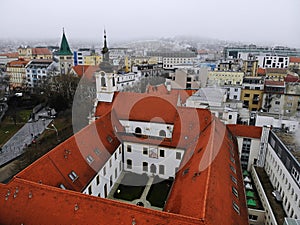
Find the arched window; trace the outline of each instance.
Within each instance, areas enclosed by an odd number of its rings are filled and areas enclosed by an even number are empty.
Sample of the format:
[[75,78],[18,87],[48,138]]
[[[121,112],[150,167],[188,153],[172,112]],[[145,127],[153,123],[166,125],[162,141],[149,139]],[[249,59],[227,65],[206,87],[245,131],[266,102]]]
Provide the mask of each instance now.
[[136,127],[135,130],[136,135],[137,134],[141,134],[142,132],[141,128],[140,127]]
[[101,77],[101,85],[102,87],[106,87],[106,82],[105,77]]
[[159,135],[159,136],[164,137],[166,137],[166,132],[164,130],[160,130]]
[[112,80],[112,84],[114,88],[115,85],[115,77],[113,75]]
[[151,174],[152,173],[156,173],[156,166],[153,164],[151,164],[150,169]]

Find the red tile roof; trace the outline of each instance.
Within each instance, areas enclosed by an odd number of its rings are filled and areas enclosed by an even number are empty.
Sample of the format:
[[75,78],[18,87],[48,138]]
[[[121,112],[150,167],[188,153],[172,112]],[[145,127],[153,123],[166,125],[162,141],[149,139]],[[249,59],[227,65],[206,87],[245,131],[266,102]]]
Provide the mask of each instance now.
[[[0,216],[0,224],[30,224],[34,225],[60,224],[70,224],[77,225],[87,224],[91,225],[95,224],[133,224],[134,220],[138,224],[170,224],[174,225],[207,224],[198,219],[186,217],[181,215],[168,213],[160,211],[152,210],[142,207],[97,197],[91,196],[76,192],[63,190],[49,186],[25,180],[19,178],[15,178],[8,185],[0,184],[0,193],[2,197]],[[10,193],[6,201],[5,196]]]
[[78,77],[82,78],[83,76],[89,80],[95,81],[94,73],[100,68],[98,66],[84,65],[75,65],[77,66],[73,66],[72,68],[77,75]]
[[51,51],[47,48],[32,48],[32,55],[52,55]]
[[289,61],[291,62],[289,63],[300,63],[300,57],[290,57]]
[[266,75],[266,70],[262,68],[258,68],[257,72],[258,74],[258,75],[262,76]]
[[297,76],[293,76],[295,75],[288,74],[284,79],[285,82],[300,82],[299,77]]
[[284,86],[284,81],[277,81],[269,80],[265,80],[265,86],[280,86],[284,87],[285,85]]
[[[18,174],[17,177],[35,182],[57,187],[62,184],[68,189],[77,191],[81,191],[96,173],[95,171],[99,171],[120,144],[120,142],[114,133],[111,122],[113,121],[116,126],[118,122],[115,118],[114,114],[105,114],[101,120],[98,120],[53,149],[52,151],[42,157],[36,162],[29,166]],[[72,182],[68,175],[72,170],[80,177],[74,182]],[[94,158],[94,161],[90,166],[86,160],[88,154]],[[98,156],[94,151],[95,147],[101,152]],[[106,139],[109,135],[112,139],[111,143]],[[45,176],[45,171],[47,171],[48,176]],[[97,135],[101,132],[101,136]]]
[[0,56],[5,56],[9,58],[18,58],[19,56],[18,52],[13,52],[11,53],[6,53],[0,54]]
[[[230,191],[233,185],[238,191],[240,196],[244,196],[243,181],[239,179],[242,175],[238,168],[240,167],[236,144],[231,137],[231,135],[226,128],[219,120],[215,119],[211,123],[210,127],[201,132],[195,151],[186,151],[184,160],[189,160],[181,170],[177,173],[173,187],[164,210],[174,213],[177,213],[192,217],[201,218],[208,224],[247,224],[247,211],[242,210],[239,216],[232,208],[232,202],[235,201],[242,209],[245,204],[244,197],[236,198]],[[229,155],[231,146],[234,153],[235,166],[237,169],[235,174],[230,170],[231,161]],[[237,186],[232,182],[231,175],[238,178]],[[226,217],[226,220],[222,220]]]
[[12,61],[7,63],[8,68],[9,67],[13,67],[24,66],[24,67],[30,62],[28,61],[19,59],[19,60]]
[[[248,218],[242,177],[238,155],[237,143],[225,125],[216,118],[207,110],[181,107],[177,107],[179,93],[163,95],[128,93],[121,93],[115,94],[113,103],[99,103],[97,111],[99,119],[57,147],[21,172],[7,185],[0,185],[0,196],[6,196],[9,189],[10,194],[7,199],[2,202],[4,206],[0,211],[0,223],[9,224],[19,224],[23,223],[38,224],[92,224],[101,222],[103,224],[131,224],[133,219],[138,224],[204,224],[208,225],[219,224],[248,224]],[[115,201],[86,195],[79,193],[86,186],[121,143],[127,140],[142,143],[154,143],[160,146],[168,146],[186,150],[163,212],[144,208]],[[174,124],[173,135],[171,140],[148,138],[140,138],[124,133],[124,128],[119,124],[119,119],[123,119],[147,121],[163,121]],[[73,170],[79,176],[73,183],[67,175]],[[87,155],[91,155],[95,160],[90,167],[86,160]],[[236,198],[232,192],[232,186],[236,187],[240,197]],[[234,201],[240,208],[239,215],[232,207]],[[57,187],[61,183],[70,190],[61,190]],[[96,147],[101,151],[100,157],[93,152]],[[231,175],[237,178],[237,186],[232,182]],[[234,165],[230,158],[231,154],[235,161]],[[230,165],[235,168],[235,172],[230,169]],[[107,141],[109,136],[112,141]]]
[[287,73],[287,69],[283,68],[266,68],[265,71],[266,69],[266,74],[272,73],[285,74]]
[[262,127],[251,126],[243,125],[237,125],[229,124],[231,125],[227,125],[228,129],[231,131],[234,136],[245,137],[252,138],[256,138],[261,139]]

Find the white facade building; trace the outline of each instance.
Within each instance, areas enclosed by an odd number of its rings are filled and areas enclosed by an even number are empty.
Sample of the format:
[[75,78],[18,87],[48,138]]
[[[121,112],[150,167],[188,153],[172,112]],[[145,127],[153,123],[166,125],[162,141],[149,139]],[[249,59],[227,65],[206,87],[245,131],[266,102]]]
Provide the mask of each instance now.
[[287,117],[281,115],[277,115],[269,113],[257,113],[256,118],[255,126],[258,126],[262,127],[268,125],[273,127],[274,128],[282,129],[288,132],[295,133],[298,129],[299,122],[295,119]]
[[[104,198],[106,198],[121,174],[123,170],[122,157],[122,146],[121,144],[110,158],[98,172],[96,175],[83,191],[83,193],[87,194]],[[90,164],[95,160],[90,156],[88,156],[86,160]],[[96,154],[100,154],[98,149],[94,150]]]
[[141,75],[140,74],[132,73],[127,73],[123,74],[116,74],[115,79],[116,79],[117,89],[118,91],[122,91],[124,88],[132,86],[136,83],[141,79]]
[[40,87],[45,83],[50,76],[54,75],[55,67],[54,62],[51,60],[34,60],[30,61],[26,66],[26,81],[27,87],[31,88]]
[[267,55],[260,55],[256,56],[256,58],[258,61],[258,63],[259,67],[264,68],[288,68],[289,62],[289,57],[285,56]]

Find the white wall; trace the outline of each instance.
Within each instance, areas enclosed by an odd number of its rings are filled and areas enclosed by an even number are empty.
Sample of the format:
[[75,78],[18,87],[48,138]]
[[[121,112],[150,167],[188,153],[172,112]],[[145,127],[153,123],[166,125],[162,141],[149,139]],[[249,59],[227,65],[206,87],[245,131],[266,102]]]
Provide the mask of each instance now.
[[172,138],[172,134],[174,126],[175,125],[170,124],[156,123],[142,122],[136,121],[120,120],[120,124],[121,123],[124,128],[125,126],[126,133],[135,133],[135,131],[137,127],[141,128],[141,134],[149,136],[164,137],[159,135],[159,134],[161,130],[165,131],[166,135],[165,137],[168,138]]
[[283,200],[282,204],[285,211],[288,217],[291,217],[292,211],[294,211],[293,216],[294,219],[296,214],[299,220],[300,216],[300,190],[297,184],[278,156],[269,143],[268,146],[268,151],[266,157],[265,166],[264,168],[269,177],[270,181],[273,185],[274,189],[279,191]]
[[298,130],[298,126],[299,122],[297,121],[280,119],[273,118],[275,117],[267,116],[257,115],[256,120],[255,126],[259,126],[261,127],[269,125],[274,127],[275,128],[286,128],[286,126],[289,130],[289,132],[295,132]]
[[[120,175],[123,170],[122,155],[122,145],[120,145],[116,150],[114,153],[101,169],[98,172],[91,182],[86,187],[83,192],[85,194],[89,194],[89,190],[90,186],[92,191],[91,195],[106,198],[104,189],[105,183],[107,187],[107,196],[118,179]],[[112,177],[112,185],[110,185],[110,177]],[[97,179],[99,179],[99,184],[97,184]]]
[[[149,175],[157,175],[162,178],[169,179],[167,178],[171,177],[175,178],[175,174],[180,165],[182,159],[184,154],[184,151],[180,149],[174,149],[156,146],[140,144],[136,143],[124,142],[124,171],[130,171],[136,173],[141,174],[145,173]],[[143,171],[143,161],[148,163],[147,171]],[[156,168],[156,173],[152,173],[150,170],[152,163]],[[160,164],[164,166],[164,173],[160,174],[159,168]],[[127,160],[132,160],[132,167],[128,169]],[[180,153],[181,156],[180,159],[176,159],[176,153]],[[160,156],[160,150],[164,150],[164,157]],[[131,152],[127,151],[129,145],[131,148]],[[144,152],[144,148],[147,149],[147,152]]]
[[[255,159],[258,160],[260,147],[261,140],[259,139],[253,138],[249,138],[250,139],[251,139],[250,151],[249,156],[247,170],[250,171],[251,169],[252,164],[253,164]],[[248,137],[237,137],[239,153],[240,159],[241,157],[242,152],[243,140],[244,138],[248,138]]]

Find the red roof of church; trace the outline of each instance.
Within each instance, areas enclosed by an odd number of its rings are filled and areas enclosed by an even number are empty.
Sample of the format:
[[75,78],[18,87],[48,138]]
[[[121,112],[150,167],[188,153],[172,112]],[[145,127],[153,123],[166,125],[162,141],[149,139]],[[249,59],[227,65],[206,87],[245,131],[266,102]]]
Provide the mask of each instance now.
[[94,73],[100,68],[98,66],[86,65],[77,65],[72,67],[74,71],[77,75],[77,76],[81,78],[84,77],[88,79],[89,80],[95,81]]
[[[222,122],[217,119],[208,110],[181,107],[177,107],[179,93],[162,95],[148,94],[126,93],[116,93],[112,103],[99,103],[97,111],[99,119],[76,134],[58,146],[21,172],[7,185],[0,184],[0,192],[3,199],[0,214],[0,224],[58,224],[99,224],[130,224],[134,222],[138,224],[222,224],[226,225],[233,224],[242,225],[248,223],[248,216],[244,193],[243,183],[238,154],[237,144],[231,133]],[[80,193],[114,152],[123,141],[130,141],[184,149],[185,153],[175,180],[163,211],[158,211],[120,202],[87,195]],[[124,133],[124,129],[119,122],[120,119],[171,123],[174,127],[171,140],[163,139],[138,137]],[[68,176],[71,171],[75,171],[79,178],[72,182]],[[86,159],[90,154],[95,159],[90,166]],[[235,187],[239,194],[237,198],[232,191],[232,187]],[[58,188],[61,183],[69,190],[62,190]],[[239,212],[234,211],[233,202],[239,207]],[[231,175],[237,179],[236,185],[232,180]],[[100,154],[95,153],[95,147],[99,150]]]

